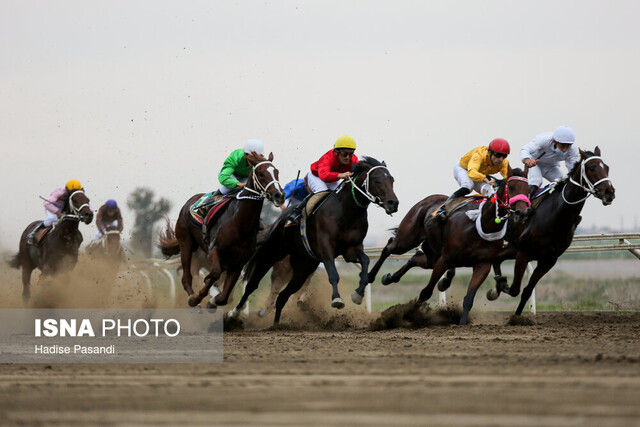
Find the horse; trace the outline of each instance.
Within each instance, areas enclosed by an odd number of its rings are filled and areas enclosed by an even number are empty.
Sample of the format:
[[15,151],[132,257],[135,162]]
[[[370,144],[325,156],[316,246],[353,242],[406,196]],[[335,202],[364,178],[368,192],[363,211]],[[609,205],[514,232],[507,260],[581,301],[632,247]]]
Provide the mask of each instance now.
[[[180,254],[183,273],[182,284],[189,297],[188,304],[192,307],[198,306],[222,274],[226,272],[223,290],[208,301],[207,308],[212,311],[218,306],[225,306],[244,265],[255,251],[256,239],[260,224],[260,215],[265,197],[279,207],[284,201],[284,192],[278,180],[279,171],[273,164],[273,152],[267,158],[255,152],[247,155],[247,162],[252,168],[245,186],[228,204],[224,212],[207,226],[206,241],[201,226],[191,219],[190,208],[203,194],[197,194],[188,199],[181,210],[174,231],[169,224],[161,235],[158,245],[165,257]],[[208,263],[211,268],[209,273],[204,279],[205,286],[197,293],[192,290],[193,277],[191,268],[192,254],[199,248],[207,254]]]
[[[351,296],[353,303],[360,304],[363,298],[364,290],[368,283],[367,276],[369,260],[364,251],[363,242],[368,229],[367,208],[372,203],[381,207],[390,215],[397,212],[399,202],[393,190],[394,179],[384,163],[370,157],[365,157],[354,165],[352,171],[355,177],[345,181],[334,191],[329,194],[313,214],[307,218],[306,224],[300,226],[286,226],[291,208],[286,209],[271,227],[267,236],[247,266],[245,274],[247,281],[245,292],[236,308],[228,314],[235,317],[243,308],[248,298],[257,288],[261,279],[276,262],[290,255],[290,264],[293,270],[291,279],[277,297],[274,324],[279,324],[282,310],[291,295],[298,291],[322,261],[333,289],[331,307],[342,309],[345,305],[338,291],[339,275],[335,265],[335,258],[342,255],[346,262],[360,263],[362,268],[359,285]],[[307,247],[303,241],[304,235],[301,230],[302,226],[306,227]]]
[[[433,219],[433,213],[448,197],[444,195],[431,195],[414,205],[401,222],[395,234],[383,249],[380,257],[369,273],[369,282],[373,282],[377,273],[388,256],[392,254],[403,254],[420,245],[421,249],[402,267],[396,273],[384,275],[382,282],[385,286],[397,282],[409,269],[415,266],[433,270],[429,282],[419,295],[419,302],[426,302],[432,295],[435,284],[446,273],[445,280],[451,281],[455,272],[454,267],[468,266],[474,268],[463,303],[463,313],[460,320],[461,325],[467,324],[469,315],[477,290],[489,273],[493,261],[501,252],[504,238],[508,231],[524,218],[530,206],[528,182],[521,169],[510,170],[508,178],[499,181],[497,190],[492,197],[480,199],[482,203],[470,203],[451,213],[445,224],[438,224]],[[476,218],[471,220],[467,213],[476,212]],[[514,221],[509,220],[514,215]]]
[[13,268],[21,268],[23,288],[22,298],[25,303],[30,299],[30,283],[33,270],[39,268],[43,275],[52,275],[65,270],[71,271],[75,266],[78,258],[78,251],[83,239],[78,229],[81,221],[89,225],[94,217],[90,207],[89,200],[83,190],[77,190],[71,193],[68,201],[63,208],[61,217],[42,238],[40,242],[35,245],[27,244],[27,238],[30,232],[38,227],[42,221],[35,221],[29,224],[23,232],[20,240],[18,253],[8,263]]
[[[540,279],[554,266],[558,259],[570,245],[576,228],[581,220],[580,214],[588,197],[592,195],[601,200],[604,206],[610,205],[615,197],[615,190],[609,178],[609,167],[602,161],[600,148],[596,147],[593,152],[580,150],[580,160],[572,169],[564,180],[552,185],[552,189],[534,210],[533,213],[524,225],[517,242],[508,246],[494,262],[494,271],[496,275],[496,288],[489,291],[487,297],[492,300],[497,298],[502,291],[513,297],[518,296],[522,280],[529,261],[537,260],[537,265],[522,293],[521,300],[514,314],[521,315],[523,309]],[[500,265],[505,259],[515,259],[513,284],[509,287],[502,275]]]
[[99,239],[88,244],[85,251],[88,255],[96,257],[116,263],[124,262],[125,256],[121,244],[121,233],[116,226],[111,225],[107,225],[104,234]]

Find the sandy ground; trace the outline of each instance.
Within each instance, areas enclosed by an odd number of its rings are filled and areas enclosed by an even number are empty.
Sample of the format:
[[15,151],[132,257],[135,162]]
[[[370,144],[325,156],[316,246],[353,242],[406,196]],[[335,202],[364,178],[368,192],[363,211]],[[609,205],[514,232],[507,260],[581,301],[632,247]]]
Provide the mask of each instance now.
[[485,314],[476,317],[474,326],[434,326],[418,329],[312,331],[289,328],[225,333],[225,363],[168,365],[26,364],[0,365],[0,424],[173,424],[352,425],[395,425],[418,424],[441,425],[640,425],[640,315],[624,313],[539,313],[532,325],[508,326],[508,314]]

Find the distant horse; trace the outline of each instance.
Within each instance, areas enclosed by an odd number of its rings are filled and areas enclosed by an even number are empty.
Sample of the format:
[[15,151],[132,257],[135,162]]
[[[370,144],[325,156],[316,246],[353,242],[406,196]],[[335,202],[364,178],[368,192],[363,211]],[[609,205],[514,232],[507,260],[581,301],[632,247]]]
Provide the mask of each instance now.
[[[180,253],[183,273],[182,280],[183,287],[189,296],[188,303],[191,307],[197,306],[205,297],[213,285],[226,270],[226,275],[223,290],[207,303],[207,308],[212,309],[226,304],[244,265],[255,251],[257,234],[259,229],[261,209],[265,198],[272,201],[278,207],[284,202],[284,192],[278,180],[279,172],[272,163],[273,153],[266,159],[255,151],[247,156],[247,162],[252,168],[246,185],[228,205],[225,210],[207,229],[207,243],[203,237],[202,226],[193,220],[190,213],[190,207],[204,194],[197,194],[190,198],[181,209],[174,231],[169,224],[160,238],[159,246],[166,257]],[[200,247],[207,255],[210,272],[204,279],[205,285],[198,293],[194,293],[192,286],[192,274],[191,265],[192,255]]]
[[110,262],[117,263],[124,261],[125,257],[121,244],[121,234],[117,227],[112,225],[107,225],[106,229],[101,238],[88,244],[85,251],[88,255],[102,259]]
[[89,205],[89,200],[82,189],[73,192],[62,210],[63,215],[38,244],[34,245],[27,244],[27,237],[31,231],[39,226],[42,221],[34,221],[24,230],[19,243],[19,252],[9,261],[9,265],[14,268],[22,268],[23,300],[28,301],[30,294],[30,281],[33,270],[39,268],[43,275],[52,275],[65,270],[71,270],[75,267],[78,257],[78,250],[83,239],[78,229],[80,220],[89,225],[94,217]]
[[[588,197],[593,195],[602,201],[605,206],[611,204],[615,197],[615,190],[609,178],[609,169],[600,156],[600,150],[597,146],[593,152],[579,150],[581,159],[569,173],[567,178],[557,184],[542,200],[525,223],[516,243],[507,247],[494,263],[494,270],[496,274],[496,289],[489,290],[488,298],[496,299],[500,292],[505,292],[514,297],[519,294],[523,276],[529,261],[537,260],[537,265],[522,293],[521,300],[515,312],[516,316],[521,314],[537,283],[555,264],[558,258],[570,246],[575,230],[581,219],[580,214]],[[503,260],[516,258],[513,283],[510,287],[506,285],[506,279],[502,277],[500,266]]]
[[[421,249],[409,261],[394,274],[383,276],[382,283],[386,285],[397,282],[411,268],[415,266],[433,270],[430,280],[419,296],[419,302],[427,301],[432,295],[436,283],[446,271],[449,283],[455,273],[454,267],[470,266],[474,269],[463,304],[463,314],[460,320],[461,325],[467,324],[469,315],[477,290],[489,273],[492,263],[502,250],[504,238],[509,229],[524,217],[530,204],[528,197],[529,191],[528,182],[520,169],[515,169],[507,179],[500,180],[496,193],[490,198],[485,198],[481,205],[469,204],[453,212],[444,224],[438,224],[432,220],[432,214],[448,197],[444,195],[431,195],[416,204],[407,214],[401,222],[394,237],[390,239],[384,248],[379,259],[369,273],[369,281],[373,282],[378,271],[387,257],[392,254],[403,254],[421,244]],[[481,213],[475,220],[471,220],[467,214],[470,210]],[[509,220],[513,213],[515,217],[514,221]]]
[[369,260],[363,249],[363,241],[368,230],[367,209],[371,202],[384,208],[388,215],[397,211],[398,201],[393,189],[394,180],[384,163],[370,157],[366,157],[352,167],[355,179],[345,180],[335,192],[330,193],[316,211],[306,221],[306,232],[309,249],[305,248],[300,226],[285,226],[291,209],[285,210],[272,226],[264,242],[258,249],[246,269],[248,281],[245,292],[237,307],[230,314],[234,315],[242,310],[249,295],[256,290],[261,279],[276,262],[290,254],[290,264],[293,270],[292,278],[276,300],[275,324],[279,323],[282,310],[291,295],[298,291],[322,261],[326,270],[333,289],[331,306],[335,308],[344,308],[344,303],[338,291],[339,275],[335,265],[335,258],[341,255],[346,261],[360,263],[362,268],[359,286],[352,295],[352,300],[359,305],[362,301],[365,287],[368,283],[367,276]]

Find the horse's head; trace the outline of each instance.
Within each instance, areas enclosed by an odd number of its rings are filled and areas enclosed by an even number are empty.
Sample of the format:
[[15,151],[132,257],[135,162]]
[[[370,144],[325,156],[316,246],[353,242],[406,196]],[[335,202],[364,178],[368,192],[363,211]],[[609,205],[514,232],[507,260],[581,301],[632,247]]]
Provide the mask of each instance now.
[[274,155],[270,153],[268,159],[254,151],[251,154],[247,154],[247,163],[252,167],[252,171],[247,182],[246,188],[255,193],[273,202],[276,207],[282,206],[285,199],[283,190],[279,182],[279,172],[272,162]]
[[116,226],[108,225],[105,230],[103,238],[103,244],[105,251],[109,255],[117,255],[120,250],[120,238],[121,234]]
[[505,208],[514,215],[514,221],[519,222],[525,219],[531,208],[531,203],[528,196],[530,190],[527,178],[521,168],[510,169],[507,179],[499,180],[499,185],[496,192],[497,200],[500,206]]
[[594,152],[584,151],[580,150],[581,161],[573,168],[569,175],[571,182],[581,187],[589,193],[600,199],[605,206],[611,204],[615,197],[615,190],[609,178],[609,167],[605,164],[600,156],[600,149],[596,146]]
[[384,208],[387,214],[391,214],[397,212],[399,202],[393,188],[394,179],[390,174],[386,166],[385,162],[380,162],[371,157],[363,157],[360,161],[353,166],[352,172],[356,176],[355,183],[369,200]]
[[83,188],[72,192],[70,196],[68,205],[69,209],[69,213],[73,215],[77,215],[79,220],[85,222],[86,224],[90,224],[93,218],[93,213],[90,208],[89,199],[85,194]]

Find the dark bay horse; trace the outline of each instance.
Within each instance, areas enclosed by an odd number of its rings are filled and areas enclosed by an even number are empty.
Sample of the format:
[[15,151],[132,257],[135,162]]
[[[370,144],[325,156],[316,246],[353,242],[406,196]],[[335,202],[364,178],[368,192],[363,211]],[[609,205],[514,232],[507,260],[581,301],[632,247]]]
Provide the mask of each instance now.
[[41,242],[36,245],[27,244],[27,237],[31,231],[40,225],[41,221],[35,221],[28,225],[22,234],[19,245],[19,252],[9,261],[9,265],[14,268],[22,268],[23,291],[22,295],[24,302],[28,301],[30,294],[30,281],[33,270],[39,268],[43,275],[52,275],[65,270],[71,270],[75,267],[78,257],[78,251],[83,239],[78,229],[80,220],[89,225],[94,217],[90,207],[88,198],[82,190],[75,190],[70,196],[62,211],[63,215],[47,234],[43,237]]
[[[284,192],[278,180],[279,172],[272,163],[273,157],[272,152],[267,159],[255,152],[246,156],[247,160],[252,169],[245,187],[237,194],[236,198],[228,202],[226,209],[207,229],[208,245],[203,238],[202,226],[193,221],[189,209],[203,194],[194,195],[182,207],[174,231],[168,223],[165,231],[160,237],[159,246],[166,257],[180,253],[183,273],[182,278],[183,287],[189,296],[188,303],[191,307],[198,306],[224,271],[226,274],[223,290],[207,303],[207,308],[212,309],[219,305],[225,305],[245,264],[255,251],[256,239],[260,224],[260,215],[265,197],[279,207],[284,201]],[[191,267],[192,255],[199,248],[206,252],[211,271],[204,279],[205,285],[198,293],[194,293],[192,286],[192,271]]]
[[[494,299],[503,291],[514,297],[519,294],[522,280],[529,261],[537,260],[537,265],[522,293],[521,300],[515,312],[516,316],[521,314],[537,283],[555,264],[558,258],[570,245],[575,231],[581,219],[580,214],[588,197],[593,195],[602,201],[603,206],[610,205],[615,197],[615,190],[608,176],[609,168],[602,159],[600,150],[597,146],[593,152],[580,150],[580,160],[564,180],[558,183],[550,194],[546,195],[523,226],[517,242],[508,246],[496,260],[494,266],[497,282],[496,289],[489,293],[487,298]],[[503,260],[515,258],[514,277],[511,287],[506,285],[506,280],[501,275],[500,265]]]
[[[477,290],[489,273],[492,263],[502,250],[504,235],[524,217],[530,205],[528,197],[529,191],[528,183],[521,170],[515,169],[508,178],[500,181],[496,193],[490,198],[485,199],[481,204],[470,204],[452,213],[445,224],[438,224],[432,220],[432,214],[448,197],[444,195],[431,195],[419,202],[409,211],[400,224],[395,235],[384,248],[379,259],[369,273],[369,281],[373,282],[378,271],[387,257],[392,254],[403,254],[420,245],[422,250],[417,252],[397,273],[383,276],[382,283],[386,285],[397,282],[411,267],[418,266],[427,269],[433,269],[429,282],[419,295],[419,302],[427,301],[432,295],[435,285],[446,271],[449,283],[455,273],[454,267],[468,266],[474,269],[463,304],[463,314],[460,320],[461,325],[466,324]],[[471,220],[467,215],[470,210],[481,213],[475,220]],[[515,218],[511,220],[512,213]]]
[[367,275],[369,260],[363,249],[363,241],[368,230],[367,209],[372,202],[385,209],[387,215],[397,211],[398,201],[393,189],[394,180],[384,163],[370,157],[364,157],[361,161],[355,164],[352,171],[356,179],[345,180],[335,192],[330,193],[314,214],[308,218],[306,223],[310,254],[303,243],[300,226],[285,226],[291,209],[285,210],[272,226],[267,236],[248,265],[246,275],[248,280],[245,292],[237,307],[229,314],[232,316],[241,311],[249,295],[256,290],[261,279],[276,262],[290,254],[290,263],[293,270],[292,277],[285,288],[279,294],[276,302],[275,325],[279,323],[282,310],[291,295],[298,291],[322,261],[326,270],[333,289],[331,306],[335,308],[344,308],[344,303],[338,291],[339,275],[335,265],[335,258],[341,255],[348,262],[360,263],[362,268],[359,286],[352,295],[352,300],[357,304],[361,303],[368,282]]
[[85,251],[88,255],[102,259],[109,262],[118,263],[124,261],[125,257],[121,244],[121,234],[117,227],[112,225],[107,225],[104,233],[101,238],[88,244]]

